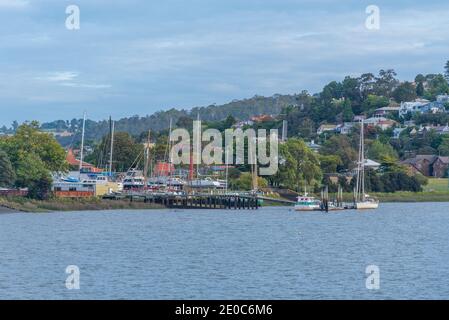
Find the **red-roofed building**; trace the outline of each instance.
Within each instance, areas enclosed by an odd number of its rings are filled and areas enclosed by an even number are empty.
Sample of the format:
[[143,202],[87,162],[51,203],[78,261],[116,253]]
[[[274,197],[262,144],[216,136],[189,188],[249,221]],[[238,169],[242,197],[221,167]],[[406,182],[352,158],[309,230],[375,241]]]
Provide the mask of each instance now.
[[[66,156],[66,160],[69,164],[72,167],[77,170],[79,169],[80,164],[80,160],[76,159],[76,158],[72,149],[69,149]],[[83,161],[82,166],[83,170],[85,170],[94,173],[98,173],[104,171],[100,169],[89,163]]]

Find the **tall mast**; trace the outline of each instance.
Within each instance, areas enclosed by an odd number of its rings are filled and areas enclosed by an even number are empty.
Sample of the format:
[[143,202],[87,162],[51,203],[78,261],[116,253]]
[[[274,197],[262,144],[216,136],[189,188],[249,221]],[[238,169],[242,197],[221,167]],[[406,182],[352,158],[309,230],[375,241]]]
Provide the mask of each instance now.
[[81,144],[80,157],[79,170],[81,174],[81,172],[83,164],[84,146],[85,127],[86,117],[86,112],[84,112],[83,117],[82,134]]
[[[200,139],[201,135],[201,127],[199,123],[200,119],[199,112],[197,114],[197,122],[198,128],[197,128],[199,136],[197,140],[197,146],[196,150],[197,152],[196,158],[197,156],[197,162],[196,171],[197,179],[199,179],[199,168],[201,156],[201,143]],[[199,151],[200,154],[198,154]]]
[[365,163],[364,156],[364,122],[365,121],[361,120],[361,129],[360,134],[359,151],[357,169],[356,193],[356,200],[359,201],[363,201],[365,193],[364,171],[364,161]]
[[109,168],[109,173],[112,175],[113,156],[114,139],[115,123],[111,118],[110,118],[111,126],[111,130],[110,134],[111,136],[110,147],[110,151]]
[[168,158],[169,172],[169,176],[173,175],[172,174],[171,170],[172,160],[172,146],[171,141],[172,123],[172,118],[170,118],[169,128],[168,139],[168,151],[169,153]]
[[361,180],[362,190],[362,194],[361,196],[363,201],[365,198],[365,168],[364,170],[365,165],[364,150],[365,152],[364,143],[364,122],[362,118],[362,123],[361,142],[361,163],[362,175]]
[[149,130],[148,133],[147,143],[145,147],[145,151],[146,155],[144,167],[144,172],[145,182],[147,186],[148,174],[150,163],[150,138],[151,130]]
[[225,164],[226,168],[225,166],[225,192],[227,195],[228,189],[228,183],[229,167],[227,161]]
[[254,158],[256,158],[253,165],[253,173],[252,177],[253,183],[253,190],[256,191],[258,190],[258,174],[257,161],[257,157]]

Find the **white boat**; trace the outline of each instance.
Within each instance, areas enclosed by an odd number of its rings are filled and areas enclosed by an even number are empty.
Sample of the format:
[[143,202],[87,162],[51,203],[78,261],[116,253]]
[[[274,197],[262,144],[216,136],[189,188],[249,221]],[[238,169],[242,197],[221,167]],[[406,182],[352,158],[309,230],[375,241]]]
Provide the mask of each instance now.
[[367,209],[377,209],[379,206],[379,202],[377,199],[373,198],[368,195],[365,194],[365,195],[362,201],[356,201],[355,205],[356,209],[360,210]]
[[321,209],[321,201],[305,193],[304,195],[298,197],[294,208],[296,212],[297,211],[316,211]]
[[136,169],[130,169],[132,170],[128,171],[124,179],[123,180],[123,188],[124,190],[128,190],[143,189],[145,185],[145,178],[143,175],[142,171],[140,171]]
[[362,119],[361,124],[361,128],[359,148],[359,154],[357,166],[357,177],[355,193],[355,208],[360,210],[365,209],[377,209],[379,206],[379,202],[376,198],[371,197],[365,193],[365,165],[366,163],[364,155],[364,123]]
[[218,182],[220,181],[215,181],[210,178],[205,178],[203,179],[199,179],[193,180],[188,182],[188,186],[192,188],[219,188],[223,187],[222,183]]

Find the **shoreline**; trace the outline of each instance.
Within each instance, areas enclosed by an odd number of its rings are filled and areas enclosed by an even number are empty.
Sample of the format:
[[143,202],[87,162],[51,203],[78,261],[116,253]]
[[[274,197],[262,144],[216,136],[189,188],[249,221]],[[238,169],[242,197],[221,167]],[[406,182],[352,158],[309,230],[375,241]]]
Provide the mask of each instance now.
[[133,202],[118,200],[113,201],[96,198],[76,199],[54,199],[43,201],[33,200],[25,198],[0,198],[0,213],[12,213],[16,212],[35,213],[63,212],[78,211],[94,211],[117,210],[130,210],[153,209],[163,209],[166,208],[160,205],[141,202]]
[[[77,211],[93,211],[116,210],[130,210],[153,209],[167,209],[162,205],[140,202],[131,202],[124,200],[105,200],[98,198],[74,199],[53,199],[41,201],[24,198],[0,198],[0,214],[25,212],[30,213],[62,212]],[[449,203],[449,192],[420,192],[416,193],[410,192],[398,192],[394,193],[372,193],[371,195],[379,199],[381,203],[427,203],[432,202]],[[285,206],[266,201],[261,207]],[[343,201],[352,202],[352,194],[343,194]]]

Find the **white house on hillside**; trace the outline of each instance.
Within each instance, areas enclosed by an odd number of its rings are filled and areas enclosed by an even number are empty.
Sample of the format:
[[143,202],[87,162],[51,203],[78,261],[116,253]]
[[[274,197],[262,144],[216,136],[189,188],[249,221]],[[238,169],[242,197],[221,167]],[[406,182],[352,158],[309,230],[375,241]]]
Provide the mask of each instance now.
[[430,103],[430,101],[425,99],[416,99],[415,101],[411,102],[402,102],[399,109],[399,114],[402,118],[403,117],[408,113],[414,113],[420,111],[421,108]]

